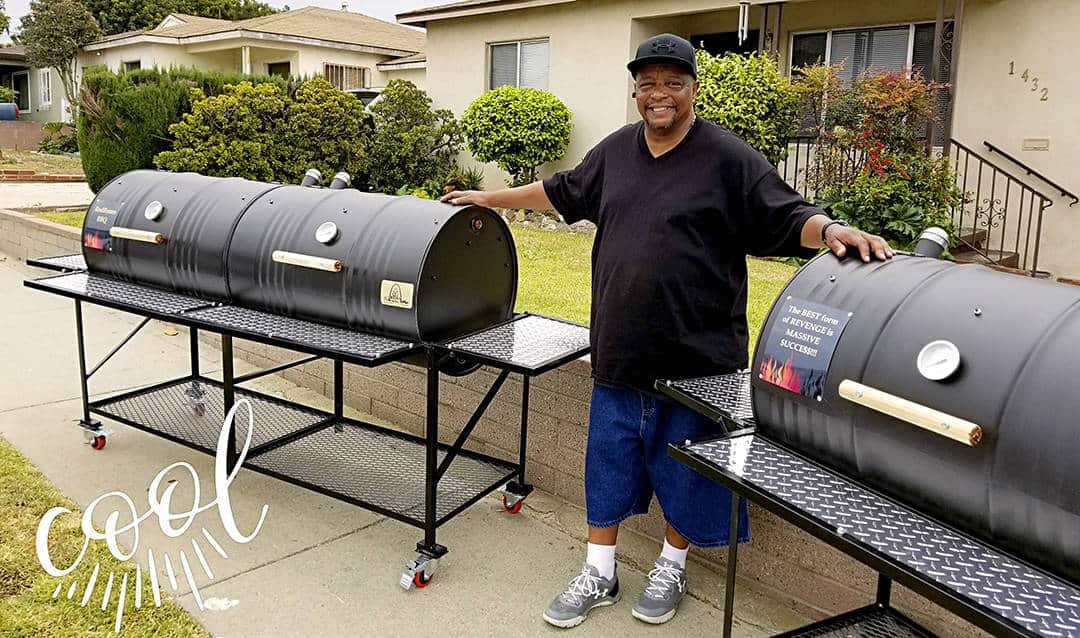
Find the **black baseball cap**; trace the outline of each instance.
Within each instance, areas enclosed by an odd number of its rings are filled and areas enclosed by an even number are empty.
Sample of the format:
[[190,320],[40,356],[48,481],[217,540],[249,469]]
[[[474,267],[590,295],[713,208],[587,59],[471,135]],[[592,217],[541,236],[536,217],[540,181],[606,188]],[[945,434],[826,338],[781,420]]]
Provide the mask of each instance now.
[[628,63],[627,68],[634,76],[640,68],[648,64],[671,63],[683,66],[697,79],[696,60],[695,54],[692,44],[684,38],[671,34],[665,33],[650,38],[644,41],[639,45],[634,59]]

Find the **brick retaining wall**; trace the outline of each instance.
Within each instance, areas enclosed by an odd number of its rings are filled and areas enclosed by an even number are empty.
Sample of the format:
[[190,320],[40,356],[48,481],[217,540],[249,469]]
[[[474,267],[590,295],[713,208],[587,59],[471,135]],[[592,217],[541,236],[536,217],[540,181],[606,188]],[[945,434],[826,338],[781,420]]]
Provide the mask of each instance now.
[[[753,541],[739,551],[740,575],[754,580],[756,588],[808,615],[840,612],[870,603],[874,599],[875,574],[869,569],[756,506],[751,508]],[[591,379],[587,357],[536,378],[530,384],[527,477],[538,488],[584,507],[583,471]],[[346,365],[345,403],[414,434],[424,434],[426,376],[422,369],[398,362],[371,369]],[[0,211],[0,250],[19,259],[72,252],[79,250],[79,230],[10,211]],[[508,379],[475,429],[468,448],[510,459],[517,458],[520,415],[521,377],[515,374]],[[473,374],[462,378],[443,378],[440,387],[440,439],[452,443],[498,373],[487,367]],[[894,603],[935,632],[948,636],[973,636],[985,634],[899,586],[894,589]],[[324,359],[282,372],[285,379],[332,397],[334,367]],[[254,365],[266,367],[298,358],[296,353],[257,343],[234,339],[234,355]],[[655,502],[649,515],[628,521],[626,526],[659,541],[663,536],[663,521]],[[722,549],[696,552],[721,575],[725,558]],[[203,333],[200,340],[215,348],[221,343],[217,335]],[[717,591],[714,600],[722,600],[722,591]]]
[[43,131],[41,122],[25,120],[21,121],[0,121],[0,148],[4,149],[27,150],[37,150],[40,143],[48,134]]

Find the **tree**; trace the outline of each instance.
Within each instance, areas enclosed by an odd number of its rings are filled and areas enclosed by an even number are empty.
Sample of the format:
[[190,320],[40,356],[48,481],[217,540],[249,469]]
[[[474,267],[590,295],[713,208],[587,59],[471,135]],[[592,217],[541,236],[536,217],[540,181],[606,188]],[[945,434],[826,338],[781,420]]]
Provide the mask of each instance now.
[[275,10],[267,4],[256,0],[80,0],[100,24],[105,35],[137,30],[152,29],[171,13],[177,13],[230,20],[240,20],[273,14]]
[[33,67],[55,69],[60,77],[66,99],[69,105],[71,122],[77,122],[76,77],[77,53],[81,47],[95,40],[102,33],[95,19],[78,0],[33,0],[30,5],[30,14],[23,18],[20,39],[26,45],[27,61]]
[[570,110],[553,94],[538,89],[505,85],[483,94],[471,103],[462,116],[461,123],[470,150],[476,159],[483,162],[496,162],[498,166],[510,174],[509,185],[514,186],[527,184],[536,180],[537,168],[544,163],[561,159],[565,155],[572,127]]
[[370,151],[371,162],[370,181],[372,186],[384,192],[393,193],[403,186],[416,187],[446,176],[461,146],[462,135],[458,124],[450,111],[445,109],[432,110],[430,97],[410,81],[396,79],[389,82],[376,103],[371,108],[375,129]]
[[0,33],[3,33],[7,31],[9,26],[9,19],[5,12],[5,5],[4,0],[0,0]]

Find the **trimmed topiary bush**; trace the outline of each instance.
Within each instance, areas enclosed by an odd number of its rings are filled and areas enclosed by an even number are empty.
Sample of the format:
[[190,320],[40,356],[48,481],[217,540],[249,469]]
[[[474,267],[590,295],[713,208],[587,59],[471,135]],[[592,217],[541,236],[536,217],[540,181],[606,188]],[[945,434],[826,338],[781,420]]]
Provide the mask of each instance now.
[[697,50],[697,61],[700,90],[695,102],[695,113],[734,132],[771,162],[777,164],[788,156],[788,140],[798,132],[798,95],[779,73],[775,60],[765,53],[742,55],[734,53],[715,57],[702,50]]
[[506,85],[485,93],[472,102],[461,118],[461,124],[471,152],[476,159],[483,162],[494,162],[502,169],[510,174],[509,185],[518,186],[536,181],[538,167],[545,163],[562,159],[565,155],[572,128],[571,113],[564,103],[551,93],[533,88]]

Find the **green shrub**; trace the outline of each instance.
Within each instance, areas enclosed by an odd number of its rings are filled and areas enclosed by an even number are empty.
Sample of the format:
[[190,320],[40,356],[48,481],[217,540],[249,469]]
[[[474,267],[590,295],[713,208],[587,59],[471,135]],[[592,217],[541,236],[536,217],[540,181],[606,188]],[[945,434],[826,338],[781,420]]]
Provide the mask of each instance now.
[[787,156],[789,139],[797,133],[799,126],[797,118],[798,96],[787,80],[780,75],[775,60],[766,53],[743,55],[733,53],[715,57],[702,50],[697,50],[697,61],[700,90],[695,101],[695,113],[734,132],[771,162],[777,164]]
[[16,102],[16,92],[12,89],[8,87],[0,86],[0,103],[11,103]]
[[460,150],[462,139],[461,130],[452,113],[446,109],[431,110],[432,101],[425,92],[406,80],[395,79],[390,81],[382,92],[380,99],[369,108],[373,118],[374,130],[370,152],[371,160],[370,183],[375,189],[385,192],[395,192],[402,184],[418,184],[437,179],[449,171],[454,158]]
[[913,249],[922,231],[931,226],[939,226],[952,236],[952,209],[962,203],[963,193],[956,185],[955,178],[947,159],[919,153],[871,158],[866,167],[850,182],[826,189],[818,198],[818,204],[830,206],[834,214],[862,230],[882,236],[893,246],[903,249]]
[[172,150],[160,152],[154,160],[159,168],[176,171],[194,171],[205,175],[241,177],[261,181],[297,182],[308,168],[314,167],[328,175],[343,169],[358,177],[366,169],[367,159],[364,151],[369,137],[368,118],[360,101],[336,89],[324,79],[317,78],[301,84],[292,99],[280,85],[243,83],[225,86],[222,95],[208,96],[199,89],[191,89],[192,110],[169,129],[175,140]]
[[467,168],[463,168],[455,164],[451,167],[442,180],[445,190],[449,191],[454,190],[483,190],[484,173],[483,169],[475,166]]
[[77,135],[74,128],[62,122],[48,122],[43,125],[42,128],[46,135],[39,143],[39,150],[51,154],[60,154],[75,153],[78,149]]
[[275,145],[275,153],[279,154],[281,164],[277,179],[284,182],[298,183],[308,168],[317,168],[325,175],[332,175],[339,171],[347,171],[353,178],[353,183],[359,185],[363,180],[369,164],[367,149],[371,134],[370,117],[365,113],[363,102],[339,90],[321,77],[302,82],[288,106],[282,142]]
[[174,150],[160,152],[153,160],[159,168],[175,171],[190,171],[213,176],[232,176],[261,181],[272,181],[283,172],[280,152],[275,152],[275,145],[280,143],[285,131],[285,118],[287,110],[287,97],[284,90],[272,84],[254,85],[247,81],[234,86],[227,86],[223,95],[206,96],[200,88],[191,89],[192,111],[183,116],[182,121],[169,127],[169,132],[175,137]]
[[80,94],[80,121],[78,129],[78,143],[84,171],[89,185],[95,192],[114,177],[127,171],[154,167],[154,156],[170,148],[172,143],[169,127],[191,110],[190,88],[198,88],[207,96],[220,95],[225,86],[245,80],[260,84],[268,83],[285,89],[285,83],[281,78],[270,76],[245,76],[236,72],[204,71],[188,68],[175,68],[167,70],[145,69],[128,72],[112,72],[102,66],[85,69]]
[[485,93],[473,101],[462,116],[461,123],[470,150],[476,159],[482,162],[494,162],[502,169],[510,174],[509,185],[516,186],[530,183],[536,180],[538,167],[544,163],[561,159],[565,156],[572,127],[570,110],[553,94],[537,89],[506,85]]

